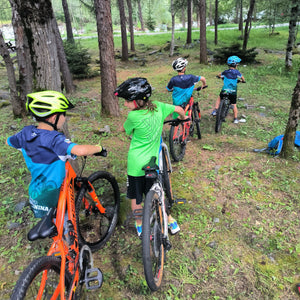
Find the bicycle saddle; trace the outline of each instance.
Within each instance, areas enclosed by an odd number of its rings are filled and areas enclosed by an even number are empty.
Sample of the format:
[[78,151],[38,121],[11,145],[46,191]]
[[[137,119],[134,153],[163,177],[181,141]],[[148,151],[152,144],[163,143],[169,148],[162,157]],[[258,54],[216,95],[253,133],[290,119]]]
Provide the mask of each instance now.
[[56,211],[56,208],[51,208],[48,212],[28,233],[27,237],[29,241],[34,241],[38,239],[43,239],[47,237],[52,237],[56,235],[57,235],[57,230],[56,226],[52,221],[54,215]]

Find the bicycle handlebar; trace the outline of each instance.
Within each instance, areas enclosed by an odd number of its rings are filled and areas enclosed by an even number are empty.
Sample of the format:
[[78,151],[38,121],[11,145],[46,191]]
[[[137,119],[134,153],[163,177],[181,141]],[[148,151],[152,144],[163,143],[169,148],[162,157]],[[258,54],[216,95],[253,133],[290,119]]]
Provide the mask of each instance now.
[[[223,77],[221,76],[216,75],[216,78],[224,80],[223,79]],[[246,81],[240,80],[239,78],[238,83],[246,83]]]
[[196,88],[197,91],[199,91],[208,87],[208,85],[204,85],[206,86],[201,86]]
[[98,156],[107,157],[107,151],[103,146],[102,149],[100,152],[94,153],[94,156]]
[[190,118],[189,118],[182,120],[178,118],[175,119],[164,121],[164,124],[170,123],[171,126],[177,126],[181,123],[187,122],[190,121]]

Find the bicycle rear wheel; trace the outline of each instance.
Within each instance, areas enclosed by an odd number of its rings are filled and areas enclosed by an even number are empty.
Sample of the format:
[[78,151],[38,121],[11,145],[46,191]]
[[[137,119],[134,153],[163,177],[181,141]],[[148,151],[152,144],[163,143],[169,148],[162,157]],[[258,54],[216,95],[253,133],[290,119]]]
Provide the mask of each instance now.
[[221,99],[219,107],[217,111],[216,119],[215,130],[216,133],[220,132],[222,125],[222,124],[225,119],[225,109],[226,109],[225,105],[225,101]]
[[201,139],[200,122],[201,117],[200,110],[198,102],[196,102],[195,104],[194,102],[193,109],[193,113],[192,111],[193,117],[193,123],[195,124],[197,131],[197,135],[198,139]]
[[[163,181],[163,185],[167,201],[165,201],[166,209],[167,207],[168,211],[173,202],[173,196],[171,183],[170,170],[171,170],[170,166],[169,157],[167,153],[167,148],[166,150],[163,146],[162,151],[163,170],[162,175]],[[168,200],[168,203],[166,203],[167,202]]]
[[76,216],[78,231],[78,240],[81,245],[87,244],[93,252],[103,247],[111,236],[115,228],[117,223],[120,204],[120,197],[119,188],[116,180],[110,173],[103,171],[99,171],[90,175],[88,179],[94,188],[97,196],[101,204],[106,210],[104,214],[100,213],[94,201],[88,192],[88,188],[83,187],[79,190],[77,199],[76,200]]
[[174,161],[178,161],[182,160],[185,154],[186,144],[186,140],[183,141],[184,128],[184,124],[180,124],[177,126],[171,126],[169,135],[169,139],[170,151],[171,155],[174,160]]
[[[41,299],[50,299],[54,293],[59,283],[60,279],[61,259],[56,257],[50,256],[44,256],[32,261],[22,274],[17,282],[10,299],[13,300],[24,300],[22,299],[30,300],[36,299],[39,291],[42,279],[44,272],[46,272],[47,276]],[[72,280],[71,274],[65,269],[65,297],[67,297]],[[60,294],[56,299],[61,299]]]
[[144,268],[144,272],[147,283],[149,287],[152,291],[156,291],[160,286],[162,282],[164,262],[165,251],[163,242],[164,224],[164,220],[161,205],[159,205],[159,197],[157,193],[152,190],[150,190],[147,194],[144,205],[143,214],[142,250],[143,262]]

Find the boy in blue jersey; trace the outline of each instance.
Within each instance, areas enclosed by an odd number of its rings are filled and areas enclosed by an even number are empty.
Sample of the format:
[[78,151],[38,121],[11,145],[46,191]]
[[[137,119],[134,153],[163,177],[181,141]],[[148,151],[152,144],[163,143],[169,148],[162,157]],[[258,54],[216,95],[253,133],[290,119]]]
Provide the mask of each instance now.
[[236,107],[237,95],[237,83],[239,79],[241,79],[243,83],[245,80],[241,73],[236,69],[238,64],[242,61],[241,60],[240,58],[236,56],[230,56],[227,61],[227,63],[229,67],[229,69],[222,72],[217,76],[223,79],[223,86],[219,96],[218,97],[215,106],[215,108],[212,113],[213,116],[216,116],[218,108],[219,108],[220,102],[221,97],[225,94],[229,95],[229,100],[233,107],[234,119],[233,123],[235,124],[239,123],[239,121],[237,117],[238,113],[237,106]]
[[19,132],[7,139],[6,144],[21,151],[32,177],[29,187],[29,203],[35,217],[39,218],[45,215],[51,207],[56,207],[60,191],[60,187],[65,177],[65,163],[68,158],[74,159],[78,156],[85,156],[94,154],[105,150],[99,145],[78,145],[67,139],[63,134],[56,131],[61,129],[66,119],[66,110],[74,107],[70,101],[61,93],[54,91],[44,91],[42,92],[32,93],[27,95],[27,99],[26,108],[34,117],[39,122],[37,126],[30,125],[25,127]]
[[189,100],[192,95],[194,89],[194,85],[200,81],[202,82],[204,87],[206,85],[206,81],[205,77],[201,76],[197,76],[190,74],[185,74],[186,68],[188,61],[185,59],[180,57],[173,61],[172,64],[173,69],[178,72],[178,75],[171,78],[171,79],[166,87],[167,91],[172,92],[173,105],[177,105],[184,106]]

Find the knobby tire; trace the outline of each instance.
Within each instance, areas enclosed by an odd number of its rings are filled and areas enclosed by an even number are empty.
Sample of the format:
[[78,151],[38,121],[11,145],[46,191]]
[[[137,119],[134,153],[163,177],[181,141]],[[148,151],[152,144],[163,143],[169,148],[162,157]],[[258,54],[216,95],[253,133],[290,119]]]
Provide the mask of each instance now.
[[[59,283],[60,279],[61,259],[57,257],[49,256],[45,256],[36,259],[30,263],[28,267],[24,270],[16,284],[10,299],[13,300],[31,300],[36,299],[41,281],[42,276],[44,271],[47,271],[47,279],[45,287],[43,292],[42,299],[50,299]],[[65,297],[67,297],[71,283],[72,277],[68,270],[65,270]],[[60,295],[57,299],[61,299]]]
[[142,248],[143,263],[144,267],[144,272],[147,284],[152,291],[156,291],[160,286],[162,282],[165,250],[162,238],[163,237],[164,223],[162,208],[159,204],[159,197],[157,193],[152,190],[150,190],[147,194],[144,205],[143,214]]
[[[182,141],[184,132],[184,124],[180,124],[177,126],[171,126],[169,136],[169,140],[170,152],[173,159],[177,162],[182,160],[185,154],[186,146],[186,140],[184,141]],[[177,130],[176,136],[174,136],[174,134],[176,131]],[[178,127],[178,131],[177,129]]]
[[169,211],[170,207],[171,204],[172,206],[173,201],[173,197],[171,181],[170,172],[171,168],[170,167],[169,157],[168,156],[167,151],[163,146],[162,150],[163,170],[162,174],[163,182],[163,187],[165,192],[166,198],[165,205],[168,211]]
[[201,139],[200,122],[200,109],[198,103],[194,103],[193,108],[193,113],[192,111],[193,117],[193,124],[197,125],[196,126],[197,131],[197,135],[198,139]]
[[89,194],[87,188],[83,187],[79,190],[77,199],[76,200],[76,215],[78,230],[78,240],[81,245],[87,244],[93,252],[98,250],[104,246],[113,233],[117,223],[120,204],[120,194],[118,185],[116,180],[110,173],[103,171],[99,171],[92,174],[88,178],[89,182],[93,185],[99,200],[102,205],[106,210],[105,214],[100,213],[100,212],[95,205],[95,203]]
[[226,106],[225,101],[221,99],[219,107],[217,111],[216,117],[215,132],[217,133],[221,131],[222,124],[225,119],[225,114]]

